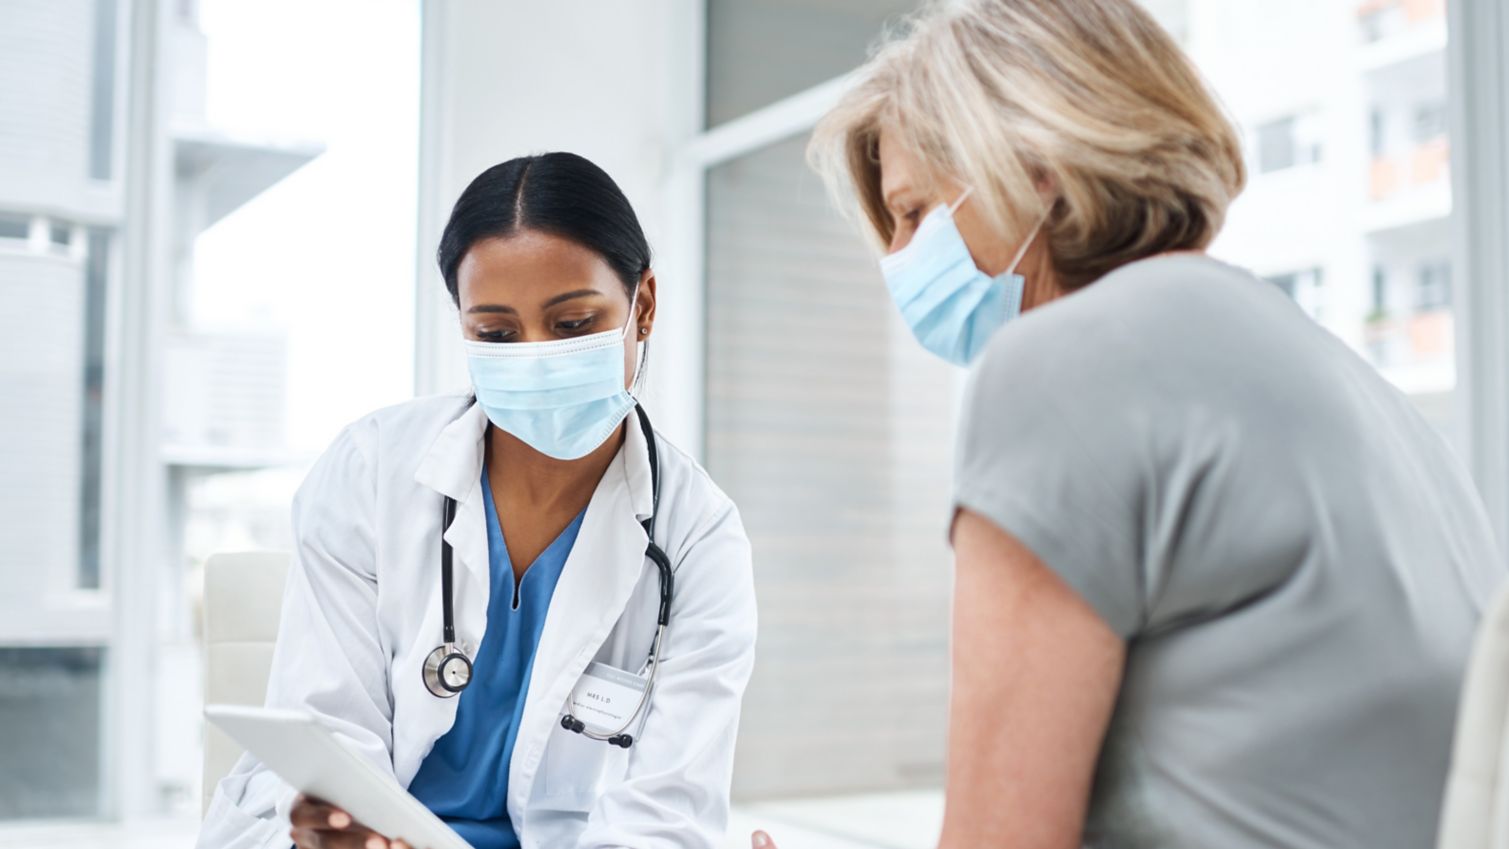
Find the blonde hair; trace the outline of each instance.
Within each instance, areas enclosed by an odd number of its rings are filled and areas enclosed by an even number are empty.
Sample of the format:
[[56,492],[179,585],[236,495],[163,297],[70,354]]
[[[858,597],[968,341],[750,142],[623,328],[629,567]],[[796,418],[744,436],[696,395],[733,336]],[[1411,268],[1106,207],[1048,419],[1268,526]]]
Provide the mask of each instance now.
[[900,36],[881,46],[857,74],[857,81],[816,127],[808,156],[838,198],[852,197],[882,244],[889,243],[895,226],[882,198],[878,147],[882,131],[923,162],[929,180],[948,178],[971,187],[987,222],[998,232],[1022,237],[1051,203],[1044,229],[1051,259],[1065,289],[1075,289],[1124,264],[1165,251],[1205,248],[1221,227],[1227,206],[1243,187],[1245,174],[1238,133],[1187,57],[1152,17],[1131,0],[958,0],[933,3],[908,21]]

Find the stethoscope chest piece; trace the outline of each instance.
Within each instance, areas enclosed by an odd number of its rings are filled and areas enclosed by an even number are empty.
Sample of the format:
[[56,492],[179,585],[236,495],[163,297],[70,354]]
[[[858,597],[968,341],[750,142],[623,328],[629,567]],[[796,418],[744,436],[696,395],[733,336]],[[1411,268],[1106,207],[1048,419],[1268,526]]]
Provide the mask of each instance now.
[[470,682],[472,675],[472,663],[454,644],[446,643],[436,648],[426,657],[423,667],[423,678],[426,688],[434,695],[441,698],[451,698],[463,691]]

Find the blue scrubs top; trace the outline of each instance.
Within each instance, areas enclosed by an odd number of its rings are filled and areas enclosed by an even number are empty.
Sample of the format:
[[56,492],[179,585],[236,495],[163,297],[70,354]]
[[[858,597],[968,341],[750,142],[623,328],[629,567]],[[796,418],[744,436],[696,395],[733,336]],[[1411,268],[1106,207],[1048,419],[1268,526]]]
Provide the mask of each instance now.
[[476,849],[517,849],[521,845],[509,819],[506,804],[509,771],[517,730],[525,703],[532,664],[553,593],[585,515],[579,514],[527,569],[517,587],[518,605],[514,606],[515,587],[514,574],[484,466],[481,483],[486,505],[491,587],[485,632],[475,657],[473,680],[460,695],[453,727],[436,741],[407,789]]

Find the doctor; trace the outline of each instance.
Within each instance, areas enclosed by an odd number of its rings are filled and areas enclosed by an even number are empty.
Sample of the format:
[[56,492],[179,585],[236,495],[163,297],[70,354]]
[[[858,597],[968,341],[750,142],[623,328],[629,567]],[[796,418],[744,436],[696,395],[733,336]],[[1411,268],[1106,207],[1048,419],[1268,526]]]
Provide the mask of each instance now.
[[[293,502],[294,549],[267,705],[312,711],[480,849],[592,847],[712,847],[724,833],[740,702],[753,662],[756,616],[749,545],[735,507],[691,459],[657,436],[633,396],[655,320],[656,283],[644,234],[625,196],[606,173],[578,155],[554,153],[511,160],[482,172],[460,196],[440,242],[438,262],[459,313],[475,394],[420,399],[371,414],[347,428],[314,467]],[[217,786],[197,845],[225,849],[288,847],[386,847],[390,843],[319,800],[304,799],[248,755]]]

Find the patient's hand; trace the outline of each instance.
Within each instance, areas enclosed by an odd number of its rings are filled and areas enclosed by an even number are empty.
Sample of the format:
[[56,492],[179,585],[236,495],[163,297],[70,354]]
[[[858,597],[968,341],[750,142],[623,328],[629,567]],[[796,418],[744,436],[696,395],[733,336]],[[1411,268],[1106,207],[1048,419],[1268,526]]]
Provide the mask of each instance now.
[[400,839],[392,841],[357,823],[344,811],[320,800],[301,795],[296,800],[290,812],[292,828],[290,835],[294,841],[296,849],[412,849]]

